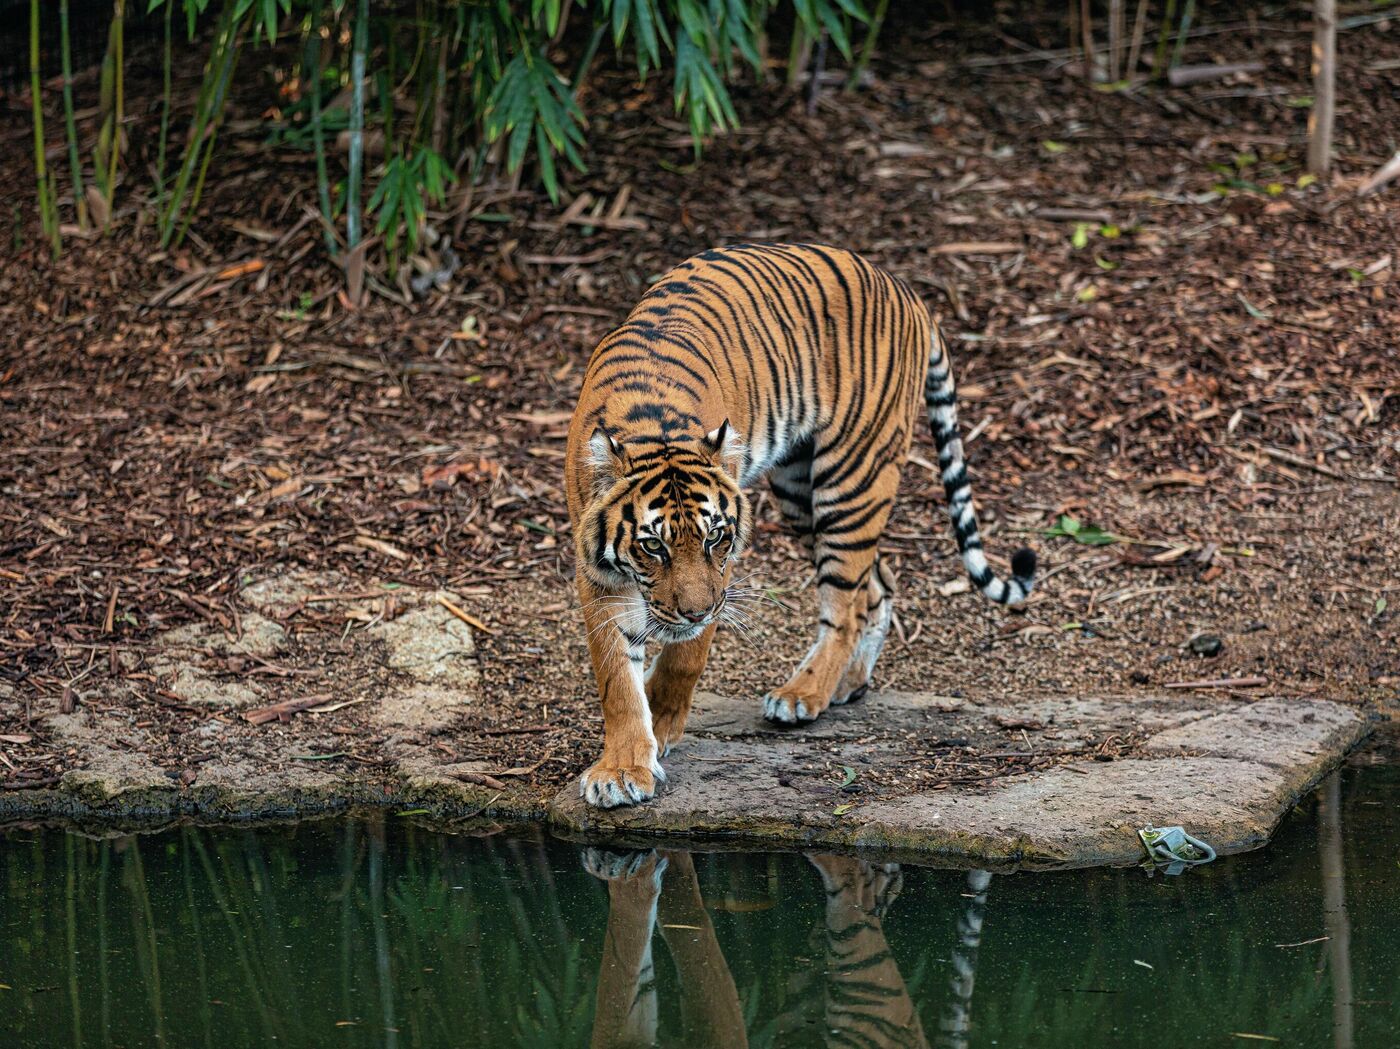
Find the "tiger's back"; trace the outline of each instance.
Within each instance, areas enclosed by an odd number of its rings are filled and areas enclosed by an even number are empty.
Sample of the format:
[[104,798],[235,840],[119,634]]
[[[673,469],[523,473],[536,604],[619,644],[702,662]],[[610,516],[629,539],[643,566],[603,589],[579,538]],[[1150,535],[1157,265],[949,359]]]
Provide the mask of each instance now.
[[[601,343],[591,359],[579,409],[584,415],[580,436],[600,426],[615,431],[649,423],[658,436],[682,436],[693,427],[713,431],[726,418],[747,442],[739,481],[752,484],[824,429],[864,433],[866,459],[885,459],[893,449],[871,447],[870,440],[890,422],[907,445],[916,419],[918,383],[927,359],[930,321],[927,311],[907,285],[847,250],[807,245],[740,245],[707,251],[681,263],[653,284],[622,325]],[[717,404],[704,396],[708,383],[718,383],[724,392]]]

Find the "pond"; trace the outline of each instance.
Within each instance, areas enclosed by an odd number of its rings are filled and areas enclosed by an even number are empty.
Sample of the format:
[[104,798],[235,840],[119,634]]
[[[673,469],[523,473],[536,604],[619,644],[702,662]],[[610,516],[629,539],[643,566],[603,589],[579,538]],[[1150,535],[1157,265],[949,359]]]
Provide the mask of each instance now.
[[527,835],[462,836],[428,831],[409,817],[318,822],[264,829],[198,829],[102,839],[15,827],[0,836],[0,1046],[206,1047],[299,1046],[393,1047],[750,1046],[1164,1047],[1250,1045],[1363,1047],[1400,1045],[1400,765],[1349,766],[1297,806],[1270,848],[1167,877],[1130,869],[1004,874],[888,866],[842,856],[688,851],[606,852]]

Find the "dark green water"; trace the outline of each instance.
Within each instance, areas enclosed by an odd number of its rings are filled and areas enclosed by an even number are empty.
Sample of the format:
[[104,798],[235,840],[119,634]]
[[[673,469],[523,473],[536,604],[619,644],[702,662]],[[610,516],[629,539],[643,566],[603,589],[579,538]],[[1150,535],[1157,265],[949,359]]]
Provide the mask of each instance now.
[[622,857],[534,839],[435,835],[393,816],[381,822],[324,822],[270,830],[184,830],[101,841],[17,828],[0,836],[0,1047],[97,1046],[569,1047],[590,1045],[1098,1047],[1285,1046],[1394,1047],[1400,1037],[1400,766],[1356,766],[1298,807],[1271,848],[1168,879],[1125,870],[1000,875],[876,866],[838,857],[670,852]]

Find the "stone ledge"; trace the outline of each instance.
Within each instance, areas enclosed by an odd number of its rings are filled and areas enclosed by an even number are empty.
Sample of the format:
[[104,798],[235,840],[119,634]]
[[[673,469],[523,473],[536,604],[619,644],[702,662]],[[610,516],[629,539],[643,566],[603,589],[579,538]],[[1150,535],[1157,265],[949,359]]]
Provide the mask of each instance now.
[[[445,821],[545,822],[562,836],[637,845],[703,840],[733,847],[877,849],[894,860],[1007,869],[1131,863],[1140,858],[1137,827],[1180,823],[1227,855],[1264,844],[1288,809],[1370,731],[1367,718],[1353,708],[1330,702],[1267,699],[1252,703],[1179,696],[996,700],[875,692],[858,704],[831,710],[813,725],[784,730],[761,720],[754,702],[701,694],[688,735],[664,762],[670,777],[654,801],[641,807],[607,811],[586,808],[572,783],[555,795],[513,780],[496,790],[465,781],[461,775],[491,771],[468,763],[448,764],[430,748],[407,742],[391,745],[379,766],[325,766],[235,758],[202,766],[196,785],[181,786],[146,758],[108,747],[82,711],[54,724],[88,752],[87,766],[50,789],[0,792],[0,820],[63,820],[87,829],[152,828],[178,820],[221,823],[317,816],[373,807]],[[987,751],[1035,736],[1030,749],[1067,753],[1072,763],[990,781],[892,794],[867,775],[859,794],[841,793],[836,773],[843,764],[868,774],[912,760],[907,743],[938,739]],[[1119,733],[1140,741],[1130,757],[1096,762],[1086,740]]]

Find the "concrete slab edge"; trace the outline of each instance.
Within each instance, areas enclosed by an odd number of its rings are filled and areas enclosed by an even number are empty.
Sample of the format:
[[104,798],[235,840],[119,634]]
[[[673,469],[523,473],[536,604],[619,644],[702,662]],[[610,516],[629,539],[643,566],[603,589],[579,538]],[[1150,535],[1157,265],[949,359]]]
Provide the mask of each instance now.
[[[683,828],[648,823],[647,809],[608,814],[605,824],[577,817],[550,800],[547,792],[514,783],[499,791],[446,777],[411,773],[300,784],[269,782],[243,787],[138,783],[107,790],[72,774],[54,788],[0,793],[0,825],[44,823],[101,833],[150,832],[172,824],[237,825],[278,822],[378,810],[418,817],[438,825],[484,820],[500,824],[544,824],[561,839],[622,847],[683,846],[724,850],[736,849],[874,851],[891,861],[1000,870],[1073,868],[1136,863],[1141,855],[1133,827],[1106,825],[1054,844],[1017,832],[991,834],[897,826],[883,820],[845,820],[837,817],[791,822],[753,818],[717,819],[696,813]],[[1216,825],[1204,829],[1222,856],[1265,845],[1288,811],[1370,733],[1372,725],[1359,717],[1331,739],[1334,748],[1298,765],[1284,768],[1223,756],[1265,770],[1274,779],[1266,815],[1225,814]]]

